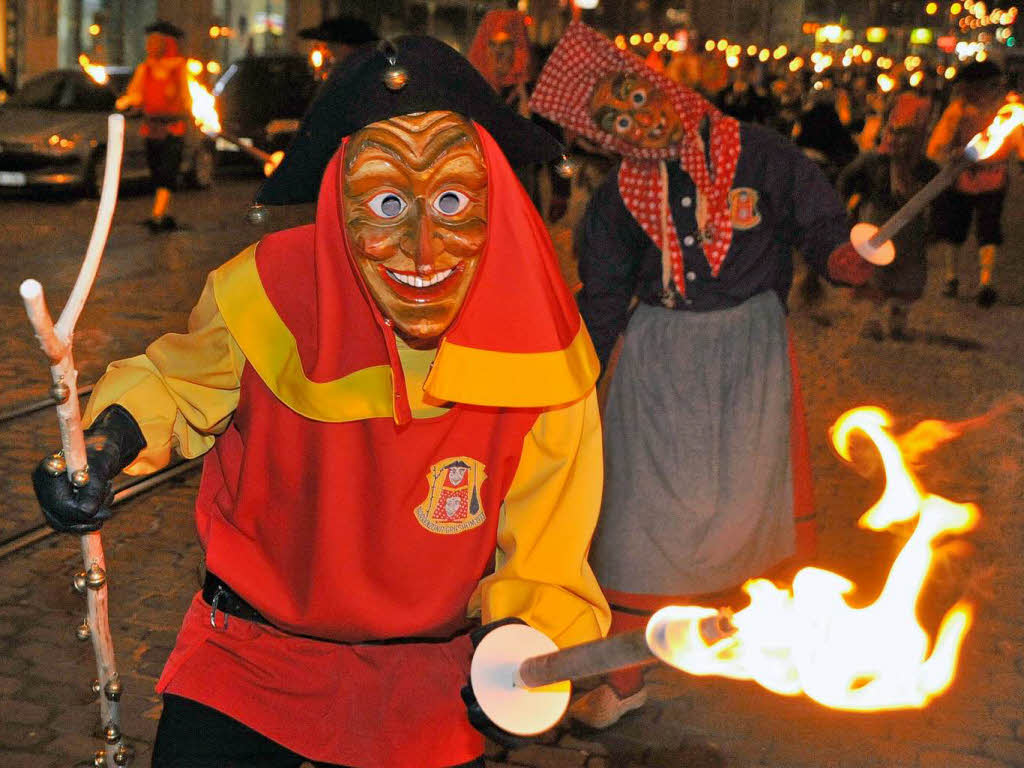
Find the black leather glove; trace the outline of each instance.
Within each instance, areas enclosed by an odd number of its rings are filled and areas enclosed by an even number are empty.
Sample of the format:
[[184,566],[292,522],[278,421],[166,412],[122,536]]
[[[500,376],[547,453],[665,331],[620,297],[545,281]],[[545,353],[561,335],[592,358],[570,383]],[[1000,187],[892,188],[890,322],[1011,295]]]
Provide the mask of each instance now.
[[[471,683],[467,683],[460,692],[466,707],[469,721],[472,726],[490,740],[508,749],[517,749],[532,743],[531,738],[516,735],[506,731],[494,723],[483,711],[472,689]],[[498,627],[510,624],[527,624],[522,620],[516,617],[511,617],[483,625],[469,633],[474,650],[487,634]]]
[[47,466],[49,456],[37,466],[32,475],[33,486],[47,522],[55,531],[81,534],[98,530],[112,515],[109,506],[113,499],[112,480],[133,461],[146,444],[140,427],[128,411],[119,405],[111,405],[102,412],[84,433],[89,473],[89,482],[81,488],[74,487],[64,471],[54,474]]

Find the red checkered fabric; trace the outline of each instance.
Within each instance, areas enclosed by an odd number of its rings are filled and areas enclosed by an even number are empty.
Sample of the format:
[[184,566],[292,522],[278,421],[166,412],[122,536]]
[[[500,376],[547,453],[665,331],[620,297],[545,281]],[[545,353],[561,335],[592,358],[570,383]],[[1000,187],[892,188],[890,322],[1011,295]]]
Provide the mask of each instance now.
[[[542,71],[530,102],[532,110],[624,157],[618,175],[620,193],[627,208],[670,263],[672,280],[680,295],[685,295],[682,253],[670,209],[667,213],[667,232],[662,232],[661,205],[668,195],[658,162],[677,159],[698,190],[702,246],[713,275],[717,276],[731,243],[732,231],[728,199],[740,151],[739,122],[723,114],[699,94],[672,81],[647,67],[642,59],[615,46],[610,40],[578,21],[569,26]],[[599,128],[590,115],[590,101],[598,81],[613,71],[637,73],[664,92],[682,121],[685,137],[678,147],[647,149],[634,146]],[[707,149],[699,131],[705,117],[709,123],[711,168],[706,162]]]

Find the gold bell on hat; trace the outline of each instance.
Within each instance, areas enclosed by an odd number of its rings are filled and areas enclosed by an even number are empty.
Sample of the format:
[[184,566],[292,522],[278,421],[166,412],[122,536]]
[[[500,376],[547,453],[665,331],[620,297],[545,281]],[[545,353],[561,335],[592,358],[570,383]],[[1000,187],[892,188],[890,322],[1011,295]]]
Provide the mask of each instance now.
[[562,179],[571,179],[577,174],[579,163],[567,155],[563,155],[555,167],[556,172]]
[[397,52],[393,45],[387,41],[382,41],[380,50],[386,53],[388,66],[382,74],[382,79],[386,87],[392,91],[398,91],[405,87],[409,79],[409,74],[407,69],[397,63]]
[[260,226],[266,224],[269,219],[269,212],[265,206],[257,204],[248,207],[246,214],[246,221],[250,224]]
[[387,68],[383,74],[383,80],[387,88],[393,91],[398,91],[405,87],[409,79],[409,73],[405,68],[399,65],[392,60],[391,65]]

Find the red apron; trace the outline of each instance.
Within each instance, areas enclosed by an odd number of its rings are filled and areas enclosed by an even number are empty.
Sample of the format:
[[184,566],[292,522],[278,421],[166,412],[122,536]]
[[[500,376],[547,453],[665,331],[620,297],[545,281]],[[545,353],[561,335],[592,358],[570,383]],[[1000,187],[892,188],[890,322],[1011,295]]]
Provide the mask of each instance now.
[[[535,409],[498,409],[457,405],[446,415],[398,426],[391,417],[335,424],[308,420],[281,404],[251,368],[245,370],[236,418],[206,459],[197,505],[197,525],[210,568],[277,628],[232,619],[211,628],[208,607],[197,595],[156,690],[197,700],[242,722],[297,753],[314,760],[368,768],[458,765],[482,754],[483,738],[469,725],[458,690],[466,683],[472,650],[466,635],[440,643],[467,628],[466,606],[478,581],[492,569],[499,508],[516,472],[524,438],[539,414]],[[427,640],[376,645],[365,642],[398,638]]]

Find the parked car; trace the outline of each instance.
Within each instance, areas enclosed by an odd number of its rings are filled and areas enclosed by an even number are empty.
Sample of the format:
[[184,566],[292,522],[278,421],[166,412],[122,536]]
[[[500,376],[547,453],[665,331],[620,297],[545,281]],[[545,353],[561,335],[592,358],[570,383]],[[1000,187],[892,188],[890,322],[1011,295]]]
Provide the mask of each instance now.
[[[242,142],[269,152],[286,149],[298,128],[299,122],[313,98],[317,85],[313,71],[306,57],[298,54],[274,54],[257,56],[248,56],[232,63],[223,73],[212,89],[218,114],[224,131]],[[229,160],[236,156],[247,162],[255,162],[247,155],[241,154],[236,146],[220,138],[216,144],[221,160]]]
[[[110,67],[108,83],[99,84],[82,70],[53,70],[30,80],[0,107],[0,188],[52,187],[74,188],[91,195],[97,194],[102,183],[107,135],[107,115],[114,111],[116,98],[126,88],[132,69]],[[185,179],[196,188],[207,188],[213,181],[215,155],[214,142],[192,126],[186,134],[181,171]],[[141,115],[128,112],[122,168],[122,180],[148,178],[144,140],[139,135]]]

